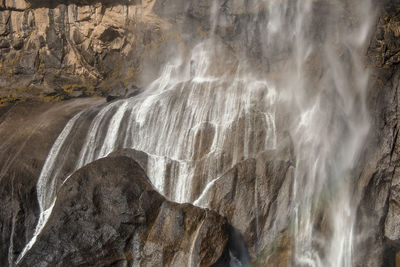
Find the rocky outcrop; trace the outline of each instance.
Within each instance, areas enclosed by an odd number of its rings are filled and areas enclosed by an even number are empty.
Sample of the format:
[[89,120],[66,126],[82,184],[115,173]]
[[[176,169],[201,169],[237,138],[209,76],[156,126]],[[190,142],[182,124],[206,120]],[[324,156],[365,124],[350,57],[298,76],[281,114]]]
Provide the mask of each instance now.
[[[141,4],[137,4],[133,1],[120,1],[116,3],[109,1],[61,1],[57,2],[49,1],[18,1],[3,1],[0,5],[0,71],[1,75],[0,84],[0,102],[7,102],[30,98],[49,100],[67,99],[73,97],[110,94],[111,89],[115,94],[124,95],[137,91],[138,74],[142,72],[147,57],[149,69],[151,60],[148,53],[165,43],[165,32],[169,27],[169,23],[161,18],[153,12],[154,1],[145,1]],[[161,56],[156,56],[157,60],[161,60]]]
[[57,265],[88,266],[211,266],[221,257],[228,240],[228,230],[226,220],[215,212],[198,208],[188,204],[179,205],[165,200],[161,195],[154,190],[144,172],[136,162],[126,157],[112,157],[98,160],[79,170],[68,179],[59,192],[51,217],[34,245],[21,262],[19,266],[53,266]]
[[0,266],[11,266],[25,245],[29,241],[33,234],[37,221],[39,210],[36,192],[36,183],[42,167],[51,147],[68,120],[75,114],[88,107],[105,102],[101,99],[78,99],[57,103],[44,103],[32,102],[20,103],[0,108],[0,134],[1,138],[0,151],[0,205],[8,208],[1,208],[0,213]]
[[119,1],[76,1],[9,0],[0,2],[0,104],[33,98],[43,100],[52,101],[82,96],[104,95],[119,96],[126,96],[137,92],[141,86],[157,77],[158,71],[168,57],[175,53],[178,46],[182,52],[186,50],[186,42],[207,37],[211,22],[209,22],[211,3],[194,1],[158,1],[154,0],[140,1],[127,0]]
[[[266,16],[265,11],[258,1],[218,1],[222,11],[214,18],[212,9],[216,1],[181,1],[169,0],[165,1],[149,0],[144,1],[130,0],[111,1],[107,0],[59,0],[55,1],[41,0],[5,0],[0,2],[0,104],[29,99],[53,101],[77,97],[99,95],[104,96],[128,96],[136,93],[145,85],[154,80],[160,69],[168,59],[181,57],[185,60],[190,48],[200,40],[208,38],[213,25],[212,20],[218,20],[215,30],[224,51],[234,54],[246,53],[255,60],[252,64],[275,60],[261,57],[263,48],[252,31],[248,32],[245,25],[250,22],[254,22],[257,16]],[[279,62],[281,52],[276,55]],[[259,25],[254,25],[256,33]],[[267,62],[264,67],[272,62]]]

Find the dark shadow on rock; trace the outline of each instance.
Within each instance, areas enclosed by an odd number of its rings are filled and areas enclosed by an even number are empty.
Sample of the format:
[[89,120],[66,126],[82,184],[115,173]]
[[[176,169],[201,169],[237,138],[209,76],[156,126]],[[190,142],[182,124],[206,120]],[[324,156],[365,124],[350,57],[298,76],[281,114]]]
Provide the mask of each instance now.
[[384,242],[383,261],[383,265],[381,266],[390,267],[397,267],[400,262],[399,263],[400,253],[400,240],[393,241],[386,238],[385,238]]
[[242,235],[239,230],[230,225],[228,226],[229,236],[228,244],[223,254],[219,260],[212,267],[245,267],[250,266],[250,255],[246,244]]

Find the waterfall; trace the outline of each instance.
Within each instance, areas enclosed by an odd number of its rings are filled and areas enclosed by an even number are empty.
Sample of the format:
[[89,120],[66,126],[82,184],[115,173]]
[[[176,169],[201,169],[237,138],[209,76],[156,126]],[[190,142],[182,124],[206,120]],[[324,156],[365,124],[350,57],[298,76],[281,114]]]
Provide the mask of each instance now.
[[[212,27],[210,37],[194,44],[188,56],[179,53],[164,66],[159,77],[145,88],[141,94],[83,111],[70,120],[52,147],[38,180],[37,188],[40,211],[40,218],[33,237],[19,257],[18,262],[34,243],[49,218],[60,187],[74,171],[91,162],[118,150],[128,148],[147,153],[146,171],[155,188],[172,201],[207,205],[205,194],[223,174],[236,164],[266,151],[281,149],[279,141],[283,133],[289,133],[293,143],[295,163],[292,204],[294,251],[293,264],[303,266],[352,266],[355,207],[351,198],[353,178],[351,174],[369,129],[369,121],[365,103],[369,75],[363,64],[363,51],[372,21],[371,3],[367,0],[346,1],[284,0],[260,1],[234,1],[230,8],[242,5],[251,18],[247,20],[240,35],[229,50],[218,34],[219,26],[225,23],[222,10],[230,7],[213,2],[210,19]],[[315,229],[321,215],[328,223],[326,229]],[[235,53],[235,45],[242,49]]]
[[[337,10],[330,11],[333,15],[328,22],[332,24],[326,27],[323,38],[316,40],[310,38],[304,29],[309,29],[313,23],[312,16],[313,1],[298,1],[296,7],[297,17],[293,20],[295,61],[293,77],[287,84],[291,91],[290,102],[298,111],[290,128],[293,139],[296,159],[293,192],[295,220],[294,226],[295,254],[294,262],[301,266],[353,266],[353,232],[355,216],[355,208],[352,202],[352,187],[355,178],[351,174],[369,130],[369,121],[365,101],[369,75],[362,58],[363,47],[367,39],[371,21],[371,3],[367,1],[348,3],[335,3]],[[348,8],[358,22],[353,25],[342,22],[340,15]],[[323,219],[329,223],[317,230],[318,216],[322,211]],[[313,69],[312,63],[318,57],[318,69]],[[312,75],[309,71],[316,71]],[[322,204],[325,210],[321,211]]]

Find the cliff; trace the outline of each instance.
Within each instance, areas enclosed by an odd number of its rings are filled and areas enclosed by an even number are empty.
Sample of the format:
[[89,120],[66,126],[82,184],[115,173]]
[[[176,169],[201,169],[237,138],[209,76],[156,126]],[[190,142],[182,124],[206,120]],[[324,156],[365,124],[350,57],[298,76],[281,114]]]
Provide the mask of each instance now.
[[[183,9],[189,4],[182,1],[169,4],[152,1],[143,1],[143,5],[137,1],[35,1],[13,0],[0,3],[0,99],[1,103],[12,102],[24,99],[36,99],[48,101],[54,101],[83,96],[106,95],[112,94],[125,95],[137,91],[143,82],[153,78],[159,66],[163,64],[163,54],[166,46],[179,42],[182,38],[168,21],[181,21]],[[152,70],[151,77],[140,79],[147,68]]]
[[[214,26],[220,46],[222,64],[215,67],[230,69],[239,58],[237,54],[245,53],[257,70],[274,72],[274,66],[282,63],[288,50],[286,46],[264,48],[259,40],[251,39],[244,25],[256,17],[267,16],[264,9],[253,10],[242,1],[225,1],[221,3],[220,24],[212,26],[212,1],[100,0],[75,1],[1,0],[0,5],[0,107],[0,135],[3,141],[0,147],[0,204],[6,208],[0,211],[0,266],[12,265],[33,234],[40,213],[35,186],[48,152],[67,121],[81,111],[89,107],[101,108],[106,100],[134,96],[158,76],[162,67],[179,49],[189,62],[189,49],[200,40],[208,38]],[[188,247],[198,241],[200,248],[195,256],[201,265],[226,264],[228,240],[235,257],[258,266],[291,266],[293,253],[290,211],[295,156],[291,137],[281,132],[284,149],[263,151],[255,157],[242,160],[213,179],[211,186],[206,188],[209,177],[193,174],[195,191],[191,199],[197,205],[211,210],[169,202],[155,192],[146,181],[146,176],[136,164],[125,157],[133,158],[145,171],[151,155],[140,151],[118,151],[114,156],[125,156],[117,160],[112,157],[95,162],[77,171],[60,191],[54,214],[33,248],[22,262],[22,266],[33,266],[43,260],[42,250],[49,255],[49,264],[58,263],[77,265],[119,264],[132,263],[136,260],[151,265],[181,263],[189,256]],[[354,266],[400,266],[400,141],[398,137],[400,121],[399,97],[400,75],[400,1],[374,1],[376,16],[364,53],[365,65],[370,73],[367,98],[367,106],[371,127],[361,157],[352,175],[353,195],[356,206],[355,245],[361,248],[354,259]],[[103,188],[112,187],[133,207],[143,198],[130,183],[137,183],[136,178],[151,193],[156,207],[145,207],[150,214],[148,224],[137,223],[137,214],[126,214],[126,208],[117,203],[114,210],[107,201],[119,202],[116,194]],[[321,37],[325,15],[334,1],[316,0],[313,7],[318,11],[312,19],[315,30],[312,34],[315,40]],[[68,152],[75,160],[94,115],[89,113],[74,136],[75,142]],[[212,126],[206,125],[200,133],[198,149],[205,155],[211,145]],[[317,220],[317,230],[328,236],[330,230],[325,220],[326,211],[321,211]],[[131,252],[134,248],[151,253],[135,259]],[[263,58],[264,49],[277,49],[271,58]],[[170,158],[165,167],[172,173],[177,163]],[[129,170],[133,163],[140,177],[131,177]],[[241,137],[244,123],[240,121],[234,127]],[[197,240],[195,229],[204,231],[204,240]],[[310,64],[310,71],[320,75],[319,66]],[[278,126],[287,124],[285,114],[278,121]],[[67,164],[63,170],[67,174],[74,168]],[[84,199],[85,195],[95,195],[99,192],[98,198]],[[97,238],[100,247],[95,247],[92,238]],[[259,130],[252,138],[266,134]],[[91,229],[98,229],[99,235],[91,233]],[[232,249],[232,241],[240,248]],[[80,237],[81,230],[89,236]],[[238,145],[232,141],[225,146]],[[286,80],[274,73],[278,80]],[[66,239],[62,245],[57,239]],[[76,249],[76,244],[82,245],[82,249]],[[162,252],[155,247],[163,245]],[[172,194],[169,187],[165,195]]]

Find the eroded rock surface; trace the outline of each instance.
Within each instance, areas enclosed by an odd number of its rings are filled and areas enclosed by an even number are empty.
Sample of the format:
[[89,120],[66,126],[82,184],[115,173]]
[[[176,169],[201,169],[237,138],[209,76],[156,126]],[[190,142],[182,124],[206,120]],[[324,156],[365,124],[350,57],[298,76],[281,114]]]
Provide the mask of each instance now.
[[[0,2],[0,104],[25,99],[59,100],[83,96],[101,95],[124,96],[136,93],[140,87],[157,77],[160,68],[176,49],[185,51],[187,42],[207,37],[211,27],[210,14],[211,2],[203,1],[158,1],[154,0],[140,1],[127,0],[119,1],[69,1],[9,0]],[[233,28],[235,20],[232,16],[227,26]]]
[[25,256],[20,266],[53,266],[57,265],[86,266],[200,266],[212,266],[222,255],[228,240],[227,221],[215,212],[198,208],[188,204],[178,204],[167,201],[158,193],[154,190],[144,172],[136,162],[126,157],[112,157],[98,160],[79,170],[68,179],[59,192],[53,212],[46,226],[33,247]]
[[[134,92],[138,73],[143,69],[144,59],[150,51],[154,52],[154,46],[161,46],[165,38],[164,33],[169,27],[169,23],[161,18],[153,12],[154,1],[148,1],[138,4],[134,1],[119,1],[115,3],[111,1],[30,1],[19,0],[15,1],[3,1],[0,12],[0,92],[1,102],[6,102],[29,98],[35,98],[49,100],[55,100],[81,96],[101,95],[110,93],[111,89],[117,94],[124,95]],[[161,56],[157,56],[157,60],[161,60]]]

